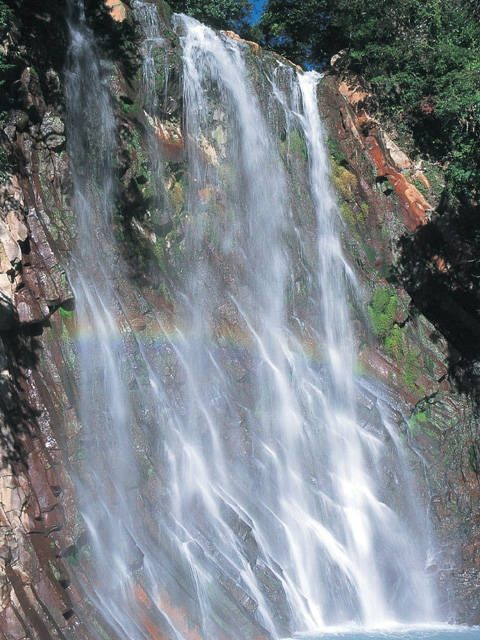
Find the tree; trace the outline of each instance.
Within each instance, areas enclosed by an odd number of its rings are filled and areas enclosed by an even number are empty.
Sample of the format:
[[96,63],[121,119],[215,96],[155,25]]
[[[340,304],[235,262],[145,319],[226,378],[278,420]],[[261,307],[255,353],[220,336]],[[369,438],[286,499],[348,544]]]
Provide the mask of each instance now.
[[317,65],[322,64],[331,51],[336,50],[340,43],[336,41],[332,19],[331,8],[332,0],[269,0],[264,13],[260,22],[264,44],[273,48],[296,62]]
[[241,30],[252,10],[249,0],[173,0],[168,2],[174,11],[184,13],[198,19],[215,28],[226,29],[234,29]]

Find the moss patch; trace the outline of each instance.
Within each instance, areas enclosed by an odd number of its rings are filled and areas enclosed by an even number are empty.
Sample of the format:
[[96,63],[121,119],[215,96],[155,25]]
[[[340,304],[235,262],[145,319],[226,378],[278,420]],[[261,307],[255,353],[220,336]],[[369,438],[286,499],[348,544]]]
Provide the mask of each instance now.
[[336,190],[343,199],[349,201],[353,199],[356,187],[358,182],[356,176],[350,171],[343,166],[334,162],[332,164],[332,177]]
[[404,338],[402,330],[398,325],[394,325],[391,330],[385,338],[384,344],[386,352],[393,358],[398,361],[400,361],[404,354]]
[[423,409],[415,411],[410,418],[407,423],[409,431],[413,436],[418,435],[422,428],[429,420],[428,411],[428,407]]
[[415,389],[416,382],[420,374],[419,364],[420,356],[419,352],[414,350],[410,350],[406,353],[402,374],[402,379],[405,385],[410,391],[414,391]]

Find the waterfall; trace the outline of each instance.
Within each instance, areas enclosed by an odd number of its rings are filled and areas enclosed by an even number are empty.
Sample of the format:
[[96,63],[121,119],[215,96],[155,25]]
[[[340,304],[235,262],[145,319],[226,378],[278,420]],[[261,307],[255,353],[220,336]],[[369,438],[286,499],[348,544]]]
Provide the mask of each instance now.
[[[392,476],[400,488],[409,486],[399,437],[391,438],[392,424],[374,425],[360,423],[357,404],[366,391],[354,375],[356,345],[349,310],[358,283],[342,252],[338,211],[330,184],[325,143],[316,97],[318,75],[298,72],[275,58],[267,64],[253,58],[247,46],[182,15],[174,18],[183,54],[184,114],[189,182],[184,232],[182,268],[175,278],[175,315],[170,327],[157,309],[148,309],[158,335],[139,339],[130,324],[130,308],[148,306],[128,280],[128,272],[114,238],[116,125],[109,91],[110,67],[100,56],[81,7],[71,0],[69,53],[66,74],[68,126],[77,239],[69,270],[76,300],[78,401],[84,457],[76,478],[82,516],[89,535],[91,555],[83,582],[84,591],[117,637],[137,640],[153,637],[218,639],[275,638],[352,622],[369,627],[433,619],[432,593],[424,569],[428,540],[420,541],[421,527],[411,501],[387,495]],[[143,57],[144,108],[148,122],[159,118],[152,50],[163,42],[152,4],[135,1],[135,12],[144,36]],[[153,137],[147,142],[158,193],[157,207],[166,207],[162,183],[165,164]]]

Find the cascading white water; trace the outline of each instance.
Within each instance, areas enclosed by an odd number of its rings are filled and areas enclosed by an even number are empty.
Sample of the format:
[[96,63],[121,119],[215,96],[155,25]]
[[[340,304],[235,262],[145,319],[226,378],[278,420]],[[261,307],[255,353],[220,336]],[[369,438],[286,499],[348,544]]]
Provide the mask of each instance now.
[[[382,442],[358,424],[355,411],[354,344],[348,310],[347,280],[354,278],[342,255],[336,205],[329,184],[328,165],[316,98],[316,75],[291,76],[283,106],[295,103],[299,83],[303,113],[289,113],[286,121],[297,123],[308,145],[311,193],[317,220],[318,251],[312,277],[318,277],[318,287],[313,287],[317,326],[303,327],[303,332],[316,336],[324,355],[321,371],[310,365],[297,334],[292,331],[287,310],[287,277],[294,269],[286,235],[295,218],[292,212],[300,204],[291,200],[286,171],[278,153],[275,137],[250,80],[239,45],[217,35],[189,18],[179,18],[184,58],[185,116],[192,187],[189,210],[192,220],[189,253],[195,257],[188,275],[187,295],[191,308],[191,332],[198,340],[181,355],[193,379],[195,406],[200,398],[212,398],[201,415],[192,415],[187,424],[194,440],[198,435],[198,426],[204,423],[209,451],[198,442],[193,450],[208,462],[202,474],[193,476],[195,500],[205,504],[205,519],[215,522],[216,495],[226,498],[238,517],[247,514],[263,557],[283,570],[275,572],[286,596],[290,616],[295,628],[318,627],[348,619],[379,625],[401,618],[424,618],[430,615],[427,581],[421,579],[421,563],[405,525],[378,496],[376,474],[381,472]],[[255,363],[250,407],[234,407],[241,390],[208,344],[212,326],[222,298],[248,339],[250,353]],[[237,458],[218,438],[233,414],[246,428],[252,455],[238,467]],[[212,235],[218,238],[217,251],[240,270],[240,277],[220,281],[206,258]],[[236,541],[225,554],[236,557],[243,576],[249,569],[241,563],[243,552]],[[223,193],[222,208],[201,200],[204,193]],[[264,623],[268,628],[274,619],[265,600]],[[219,126],[228,133],[223,147],[217,143]],[[224,112],[215,120],[212,98]],[[230,407],[211,400],[214,396],[230,401]],[[302,249],[302,229],[294,229]],[[215,149],[216,158],[206,154],[204,148]],[[224,175],[230,169],[227,185]]]
[[[72,10],[70,25],[71,43],[66,77],[69,138],[78,238],[70,269],[82,335],[78,345],[79,403],[87,465],[77,482],[82,512],[92,541],[93,561],[99,566],[86,587],[96,607],[120,638],[146,639],[154,626],[165,637],[190,638],[193,630],[203,639],[276,637],[353,621],[368,626],[428,620],[433,616],[430,589],[423,567],[426,545],[413,540],[416,514],[400,499],[402,518],[387,501],[385,460],[387,445],[375,430],[359,423],[356,404],[363,391],[354,377],[355,344],[347,303],[355,278],[342,254],[337,209],[329,182],[327,157],[316,97],[317,75],[299,74],[275,60],[266,66],[254,60],[247,66],[248,49],[183,15],[175,18],[183,53],[185,137],[187,141],[189,192],[185,217],[184,266],[177,278],[175,328],[157,340],[137,340],[130,330],[125,310],[126,272],[113,237],[115,125],[108,89],[108,69],[103,67],[83,14]],[[150,48],[162,41],[150,3],[134,2],[144,35],[144,108],[152,120],[158,108]],[[387,472],[406,484],[402,463]],[[163,176],[162,157],[152,158],[152,170]],[[145,459],[150,466],[146,497]],[[150,156],[159,149],[149,141]]]

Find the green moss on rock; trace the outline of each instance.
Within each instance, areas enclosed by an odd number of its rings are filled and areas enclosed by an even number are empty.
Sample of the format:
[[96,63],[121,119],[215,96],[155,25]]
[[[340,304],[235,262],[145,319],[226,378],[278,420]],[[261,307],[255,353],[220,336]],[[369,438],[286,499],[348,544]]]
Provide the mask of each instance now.
[[368,308],[371,321],[374,332],[381,339],[386,340],[390,335],[394,327],[398,304],[398,297],[392,286],[382,286],[375,290],[370,304]]

